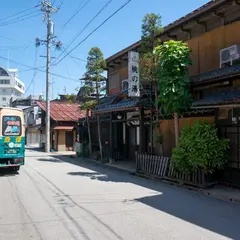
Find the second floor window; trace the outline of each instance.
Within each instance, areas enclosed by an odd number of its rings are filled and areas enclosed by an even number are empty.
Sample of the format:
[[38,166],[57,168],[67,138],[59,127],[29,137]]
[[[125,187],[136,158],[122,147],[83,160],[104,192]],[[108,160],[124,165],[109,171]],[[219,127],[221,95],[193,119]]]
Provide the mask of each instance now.
[[0,80],[0,84],[10,84],[10,80]]

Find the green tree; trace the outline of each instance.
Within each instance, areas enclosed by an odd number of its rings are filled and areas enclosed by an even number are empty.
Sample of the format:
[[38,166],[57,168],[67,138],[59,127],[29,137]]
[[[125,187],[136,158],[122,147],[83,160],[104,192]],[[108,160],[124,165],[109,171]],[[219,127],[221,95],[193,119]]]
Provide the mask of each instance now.
[[142,22],[142,31],[141,42],[140,67],[140,71],[141,79],[145,81],[151,82],[151,86],[155,87],[154,88],[155,94],[155,99],[157,118],[157,120],[159,116],[158,111],[157,101],[158,97],[157,78],[157,68],[159,60],[158,55],[154,53],[154,49],[161,43],[160,37],[159,36],[162,31],[162,24],[161,20],[162,20],[161,16],[157,14],[152,13],[150,14],[146,14],[143,19]]
[[[91,144],[90,124],[89,117],[89,111],[95,108],[96,105],[99,105],[99,101],[101,94],[102,91],[104,87],[102,83],[105,82],[105,78],[103,75],[106,64],[103,54],[99,48],[98,47],[95,47],[91,48],[88,54],[86,69],[85,76],[85,84],[86,100],[84,104],[82,105],[82,109],[86,109],[86,114],[88,121],[89,143],[90,146]],[[97,115],[97,119],[98,137],[99,145],[101,160],[102,162],[102,147],[101,138],[100,119],[99,115]],[[88,100],[88,99],[90,95],[94,95],[95,99]],[[90,154],[92,150],[90,148]]]
[[68,94],[65,96],[68,102],[71,103],[77,103],[77,98],[76,94]]
[[188,110],[191,103],[192,99],[190,91],[190,82],[188,72],[188,68],[191,63],[190,54],[190,50],[187,45],[187,44],[180,41],[176,41],[170,40],[155,48],[155,52],[159,57],[160,59],[157,72],[158,82],[159,94],[158,98],[159,102],[163,108],[165,113],[174,113],[175,139],[177,145],[179,137],[179,121],[178,116],[184,111]]

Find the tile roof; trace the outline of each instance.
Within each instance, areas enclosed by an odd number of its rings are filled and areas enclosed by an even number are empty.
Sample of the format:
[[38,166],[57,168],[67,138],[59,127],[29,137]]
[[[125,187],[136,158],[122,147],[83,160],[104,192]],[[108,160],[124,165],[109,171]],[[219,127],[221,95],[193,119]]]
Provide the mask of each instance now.
[[200,74],[196,75],[190,77],[191,82],[195,83],[199,83],[201,82],[210,80],[215,79],[229,77],[240,74],[240,65],[234,65],[232,66],[215,70]]
[[[72,121],[76,122],[79,119],[85,117],[86,114],[84,110],[80,110],[78,104],[74,104],[57,102],[50,102],[50,114],[52,119],[56,121]],[[46,102],[37,102],[38,106],[43,110],[46,111]]]
[[121,96],[126,95],[127,95],[127,90],[121,90],[121,92],[105,97],[100,100],[100,105],[96,106],[96,107],[94,110],[94,112],[109,111],[109,112],[114,111],[116,111],[129,108],[133,108],[142,106],[147,107],[152,107],[152,104],[149,99],[149,95],[146,99],[146,96],[145,98],[141,96],[139,97],[132,97],[124,98]]
[[240,88],[231,88],[229,89],[225,89],[215,93],[203,99],[197,101],[192,104],[192,106],[198,108],[196,107],[208,106],[223,105],[240,103]]

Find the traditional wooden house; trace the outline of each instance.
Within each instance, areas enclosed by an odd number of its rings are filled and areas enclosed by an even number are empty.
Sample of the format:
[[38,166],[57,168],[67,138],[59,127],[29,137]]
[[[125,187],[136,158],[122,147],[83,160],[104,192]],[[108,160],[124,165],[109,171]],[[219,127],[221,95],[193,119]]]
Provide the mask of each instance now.
[[[238,46],[240,43],[240,35],[238,31],[240,27],[240,0],[218,0],[216,1],[211,1],[183,17],[166,26],[160,36],[162,41],[173,39],[187,42],[192,52],[193,65],[189,67],[189,73],[191,81],[192,93],[195,101],[192,107],[195,110],[184,115],[180,120],[180,128],[187,123],[191,123],[198,119],[204,119],[211,122],[216,122],[220,127],[225,135],[231,139],[231,147],[232,157],[229,163],[229,172],[226,172],[225,182],[237,182],[235,179],[240,177],[239,130],[240,116],[238,108],[239,99],[240,71],[239,61],[240,51]],[[124,146],[129,157],[132,158],[134,150],[146,151],[151,138],[147,127],[149,120],[149,108],[153,97],[151,92],[144,93],[146,83],[140,83],[143,85],[140,99],[130,98],[123,92],[125,80],[129,80],[128,53],[132,51],[139,51],[141,42],[139,41],[126,48],[106,59],[107,65],[108,92],[109,96],[103,99],[99,107],[92,112],[108,118],[106,125],[107,139],[111,146],[111,156],[114,156],[113,151],[118,152],[115,148],[120,148]],[[163,119],[160,124],[160,129],[163,134],[164,144],[163,142],[164,155],[170,156],[174,144],[174,133],[173,120],[167,120]],[[129,127],[128,117],[135,114],[143,120],[135,127]],[[148,107],[144,107],[140,103],[142,100]],[[135,125],[133,120],[131,126]],[[128,133],[124,130],[127,129]]]
[[[66,102],[56,101],[51,101],[50,104],[50,147],[55,151],[75,151],[75,141],[76,135],[75,126],[78,119],[85,117],[85,111],[80,110],[79,104],[71,104]],[[42,120],[41,133],[41,142],[44,146],[45,140],[45,128],[46,106],[46,102],[37,102],[38,106],[41,108],[42,112],[41,116]]]

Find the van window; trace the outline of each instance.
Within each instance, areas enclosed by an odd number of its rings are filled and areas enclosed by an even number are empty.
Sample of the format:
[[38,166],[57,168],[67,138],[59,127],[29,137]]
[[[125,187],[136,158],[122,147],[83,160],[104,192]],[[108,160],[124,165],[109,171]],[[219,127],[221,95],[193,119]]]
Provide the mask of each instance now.
[[18,116],[3,116],[2,119],[2,135],[5,136],[20,136],[21,134],[21,118]]

